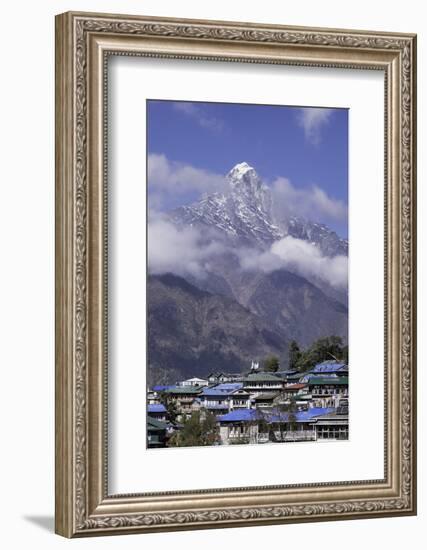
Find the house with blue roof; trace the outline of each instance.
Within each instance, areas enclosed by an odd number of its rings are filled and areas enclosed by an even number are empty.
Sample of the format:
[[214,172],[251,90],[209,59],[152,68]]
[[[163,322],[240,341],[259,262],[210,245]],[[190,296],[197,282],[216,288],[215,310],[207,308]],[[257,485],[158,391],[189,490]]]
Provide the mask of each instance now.
[[147,394],[147,403],[150,404],[160,404],[161,402],[161,398],[162,394],[172,388],[176,387],[175,383],[174,385],[155,385],[150,389],[148,389]]
[[164,392],[172,388],[176,387],[176,384],[171,384],[167,385],[155,385],[152,387],[152,391],[155,392],[159,393]]
[[[221,444],[227,445],[231,444],[279,442],[316,441],[318,437],[317,427],[319,420],[322,431],[320,438],[326,438],[324,429],[325,423],[321,420],[327,418],[335,426],[337,422],[336,415],[337,409],[330,407],[313,407],[304,411],[290,412],[282,411],[278,408],[267,411],[258,409],[236,410],[218,417],[218,422],[220,429]],[[340,434],[342,440],[344,438],[346,424],[348,437],[348,416],[343,415],[339,420],[342,425],[342,432],[333,431],[329,433],[336,435]]]
[[203,389],[203,390],[199,397],[200,406],[216,414],[220,414],[231,410],[250,407],[250,394],[243,389],[243,384],[241,383],[223,383]]
[[288,375],[286,378],[286,382],[289,383],[297,383],[304,382],[306,381],[306,377],[310,375],[309,371],[305,372],[296,372],[293,374]]
[[343,376],[348,376],[348,365],[342,362],[333,360],[331,361],[324,361],[320,363],[316,364],[310,372],[315,375],[321,375],[326,376],[330,375]]
[[267,424],[264,420],[264,414],[258,409],[238,409],[218,417],[221,444],[225,445],[236,444],[252,444],[265,443],[269,441]]
[[270,441],[275,442],[281,442],[316,441],[317,437],[316,430],[314,424],[317,418],[334,412],[335,408],[313,408],[302,411],[290,412],[277,410],[272,412],[268,419],[270,430]]
[[147,407],[147,413],[149,417],[162,421],[166,421],[167,419],[167,412],[166,408],[163,404],[159,403],[157,404],[148,404]]

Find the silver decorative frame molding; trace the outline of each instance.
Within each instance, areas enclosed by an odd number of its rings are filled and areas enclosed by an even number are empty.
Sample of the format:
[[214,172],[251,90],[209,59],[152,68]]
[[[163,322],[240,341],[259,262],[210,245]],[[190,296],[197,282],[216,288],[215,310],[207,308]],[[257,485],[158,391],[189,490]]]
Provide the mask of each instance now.
[[[416,37],[410,34],[301,28],[228,22],[201,21],[69,12],[56,17],[56,460],[56,532],[67,537],[311,521],[405,515],[416,514],[416,407],[415,396],[416,370],[416,200],[415,189],[416,163]],[[105,173],[106,61],[107,55],[128,55],[222,61],[381,70],[385,73],[386,253],[386,379],[385,479],[355,482],[123,495],[108,495],[106,473],[106,326]]]

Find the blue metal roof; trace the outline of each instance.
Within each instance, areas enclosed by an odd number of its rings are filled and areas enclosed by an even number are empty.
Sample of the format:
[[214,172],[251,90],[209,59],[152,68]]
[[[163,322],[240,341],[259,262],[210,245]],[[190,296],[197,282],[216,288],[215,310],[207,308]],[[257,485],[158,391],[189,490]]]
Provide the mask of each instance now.
[[347,365],[345,363],[333,361],[325,361],[323,362],[315,365],[311,372],[314,373],[330,373],[348,369]]
[[166,412],[166,409],[164,405],[162,404],[149,404],[147,410],[148,408],[148,413],[161,413]]
[[214,389],[217,389],[221,391],[234,391],[239,389],[243,387],[243,383],[241,382],[235,382],[233,383],[222,383],[215,386]]
[[204,388],[201,395],[208,396],[225,396],[230,394],[237,390],[241,389],[244,385],[241,383],[223,383],[212,387]]
[[210,397],[215,397],[215,396],[224,398],[231,393],[230,391],[224,392],[226,391],[220,391],[215,388],[205,388],[202,393],[201,396]]
[[218,417],[218,421],[223,422],[247,422],[261,419],[263,416],[259,410],[255,409],[237,409],[239,410],[234,410],[227,414]]
[[337,409],[330,407],[326,408],[314,407],[305,411],[301,411],[295,414],[298,422],[302,422],[309,421],[316,417],[328,414],[334,413]]
[[158,392],[165,391],[172,388],[174,388],[177,386],[174,384],[170,385],[156,385],[152,387],[152,390]]
[[[287,412],[271,413],[273,412],[262,412],[257,409],[239,409],[218,417],[218,422],[247,422],[264,419],[267,423],[283,422],[287,422],[292,413]],[[337,410],[334,408],[325,408],[315,407],[304,411],[300,411],[292,414],[296,422],[308,422],[319,416],[327,414],[333,413]]]
[[295,422],[308,422],[319,416],[332,413],[337,410],[334,408],[325,408],[315,407],[304,411],[300,411],[293,413],[286,412],[282,412],[275,414],[270,414],[266,419],[269,423],[278,422],[287,422],[292,414]]

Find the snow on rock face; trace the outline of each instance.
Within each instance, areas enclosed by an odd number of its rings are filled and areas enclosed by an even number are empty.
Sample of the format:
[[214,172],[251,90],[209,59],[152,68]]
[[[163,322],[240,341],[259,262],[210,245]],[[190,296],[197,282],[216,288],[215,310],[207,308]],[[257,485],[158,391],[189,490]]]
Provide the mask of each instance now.
[[327,256],[348,255],[348,241],[340,238],[337,234],[324,224],[312,222],[301,218],[291,217],[286,224],[286,231],[287,235],[310,242],[319,247],[323,254]]
[[213,193],[190,205],[178,208],[171,213],[172,220],[179,225],[195,225],[207,226],[225,233],[231,237],[237,239],[246,245],[266,247],[287,235],[309,241],[318,246],[326,255],[348,254],[348,243],[325,225],[316,223],[295,217],[279,222],[275,218],[272,206],[272,196],[269,187],[264,184],[254,168],[244,161],[233,167],[225,178],[229,184],[229,190],[224,193]]
[[249,171],[251,171],[255,172],[254,168],[247,163],[245,162],[241,162],[243,163],[236,164],[230,171],[227,176],[229,178],[235,178],[240,177],[244,175]]
[[265,186],[254,168],[244,162],[236,165],[227,175],[226,178],[230,186],[231,192],[235,199],[240,203],[244,202],[250,206],[255,205],[259,206],[265,210],[266,214],[271,215],[270,209],[271,205],[269,201],[270,193],[266,185]]

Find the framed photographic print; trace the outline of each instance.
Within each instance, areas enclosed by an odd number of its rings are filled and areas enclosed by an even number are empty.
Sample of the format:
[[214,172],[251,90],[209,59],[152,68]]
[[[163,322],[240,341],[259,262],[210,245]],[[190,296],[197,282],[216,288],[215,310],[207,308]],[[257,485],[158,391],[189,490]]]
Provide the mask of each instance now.
[[405,515],[416,514],[416,420],[415,416],[416,284],[415,183],[416,37],[410,34],[306,28],[69,12],[56,19],[56,532],[67,537]]

